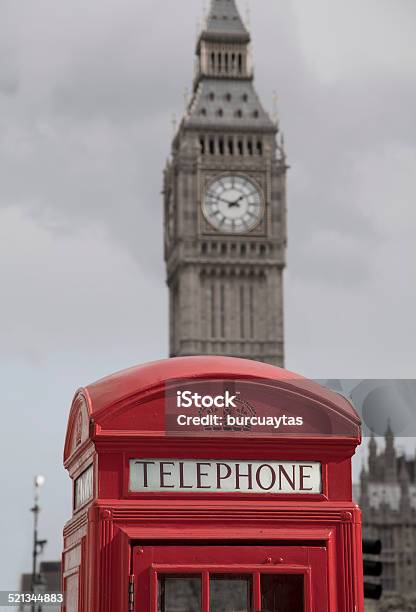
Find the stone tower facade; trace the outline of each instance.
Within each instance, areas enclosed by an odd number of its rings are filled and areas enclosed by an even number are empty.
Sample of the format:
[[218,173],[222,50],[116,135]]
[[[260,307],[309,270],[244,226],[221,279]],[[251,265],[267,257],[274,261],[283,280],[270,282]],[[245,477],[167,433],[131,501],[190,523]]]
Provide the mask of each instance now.
[[195,74],[192,95],[173,141],[171,156],[164,174],[164,218],[165,256],[170,302],[170,356],[218,354],[249,358],[282,366],[284,359],[283,318],[283,272],[285,265],[286,235],[286,162],[282,137],[278,135],[278,125],[265,111],[254,88],[250,51],[250,35],[239,14],[234,0],[211,0],[210,11],[204,28],[197,41]]
[[389,425],[386,431],[384,449],[380,451],[374,438],[370,439],[368,450],[368,467],[362,469],[360,483],[360,497],[359,502],[362,510],[364,537],[382,539],[382,552],[383,572],[382,577],[383,593],[406,595],[416,592],[416,458],[409,459],[402,455],[397,454],[393,432]]

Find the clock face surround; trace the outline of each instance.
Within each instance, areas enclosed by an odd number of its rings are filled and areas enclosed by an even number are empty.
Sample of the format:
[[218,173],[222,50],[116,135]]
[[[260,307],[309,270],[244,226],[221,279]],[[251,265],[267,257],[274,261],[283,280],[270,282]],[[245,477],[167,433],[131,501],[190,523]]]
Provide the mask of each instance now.
[[204,196],[202,207],[204,215],[210,225],[219,231],[226,233],[246,233],[254,229],[260,221],[263,215],[263,200],[260,190],[251,179],[240,175],[225,175],[213,180],[209,185]]

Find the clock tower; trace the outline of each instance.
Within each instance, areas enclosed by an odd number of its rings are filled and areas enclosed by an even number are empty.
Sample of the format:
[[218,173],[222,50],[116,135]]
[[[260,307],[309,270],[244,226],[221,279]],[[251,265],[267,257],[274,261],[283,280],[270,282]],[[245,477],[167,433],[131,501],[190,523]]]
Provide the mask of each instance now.
[[172,154],[164,173],[164,215],[165,255],[170,303],[170,355],[175,356],[207,354],[243,357],[282,366],[284,361],[283,314],[283,272],[285,265],[286,235],[286,163],[282,137],[278,137],[278,126],[265,111],[254,88],[250,52],[250,35],[240,16],[234,0],[212,0],[205,28],[198,38],[196,50],[196,68],[191,98],[173,141]]

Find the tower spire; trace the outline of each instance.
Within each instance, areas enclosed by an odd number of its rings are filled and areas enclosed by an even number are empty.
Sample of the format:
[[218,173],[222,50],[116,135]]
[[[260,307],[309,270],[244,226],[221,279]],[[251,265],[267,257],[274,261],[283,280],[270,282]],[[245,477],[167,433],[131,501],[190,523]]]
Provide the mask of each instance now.
[[196,75],[194,81],[194,90],[196,90],[201,79],[205,77],[212,78],[240,80],[252,80],[253,74],[250,47],[250,34],[239,13],[235,0],[212,0],[205,26],[198,39],[197,46],[197,58],[198,56]]
[[249,33],[239,13],[235,0],[211,0],[210,10],[208,15],[207,22],[206,34],[211,35],[216,35],[230,37],[249,38]]
[[406,458],[407,457],[403,456],[401,467],[399,475],[399,479],[401,492],[400,506],[403,512],[408,512],[410,509],[409,482],[410,480],[406,464]]
[[368,460],[369,476],[370,480],[374,481],[378,479],[377,458],[377,443],[374,436],[374,432],[371,432],[371,436],[369,444],[369,455]]
[[388,420],[387,428],[385,435],[385,451],[384,455],[385,459],[385,480],[388,482],[392,482],[396,481],[397,477],[397,467],[396,458],[395,441],[393,432],[391,426],[390,420]]

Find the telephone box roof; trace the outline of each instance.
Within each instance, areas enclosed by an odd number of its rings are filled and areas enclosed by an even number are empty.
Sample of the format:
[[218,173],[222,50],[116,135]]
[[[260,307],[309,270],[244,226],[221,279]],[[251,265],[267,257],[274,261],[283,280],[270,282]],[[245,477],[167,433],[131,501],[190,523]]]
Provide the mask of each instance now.
[[292,389],[298,388],[302,393],[322,400],[337,406],[338,410],[346,417],[355,422],[359,421],[358,417],[350,402],[340,395],[325,388],[318,384],[290,371],[267,364],[240,358],[212,356],[200,356],[196,357],[181,357],[152,362],[142,365],[132,367],[104,378],[85,387],[84,392],[87,399],[90,415],[96,414],[125,399],[132,396],[138,397],[146,395],[157,387],[161,387],[169,381],[217,378],[228,379],[259,379],[284,383]]
[[182,357],[153,362],[124,370],[79,389],[75,395],[69,417],[64,455],[65,460],[72,456],[76,449],[91,438],[92,432],[88,424],[94,422],[94,430],[102,434],[106,431],[123,430],[126,435],[141,435],[141,430],[151,427],[152,431],[160,431],[164,422],[160,414],[156,425],[154,421],[157,410],[146,411],[145,406],[156,397],[162,397],[167,388],[181,387],[186,382],[222,380],[227,381],[253,382],[276,397],[276,401],[284,398],[302,402],[303,406],[315,407],[324,420],[335,423],[339,436],[359,442],[361,438],[360,429],[360,419],[349,401],[341,395],[327,389],[315,382],[284,369],[267,364],[239,358],[212,356],[198,356],[196,357]]

